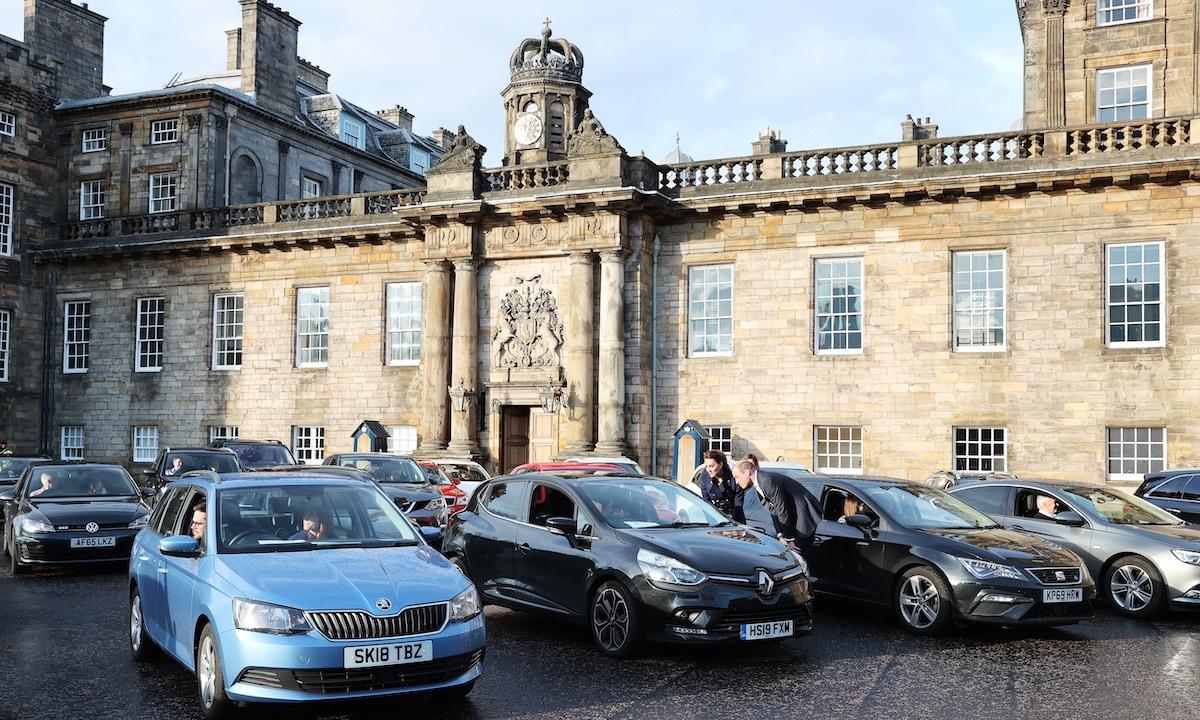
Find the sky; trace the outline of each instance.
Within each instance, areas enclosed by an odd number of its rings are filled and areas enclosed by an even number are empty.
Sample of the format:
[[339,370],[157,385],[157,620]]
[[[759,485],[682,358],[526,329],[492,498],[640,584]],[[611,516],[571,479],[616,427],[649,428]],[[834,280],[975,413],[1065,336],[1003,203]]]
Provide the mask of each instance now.
[[[554,37],[565,37],[582,50],[585,58],[584,79],[595,115],[628,151],[660,160],[673,149],[678,132],[682,149],[697,160],[750,154],[750,144],[764,127],[779,128],[791,151],[897,141],[905,114],[933,118],[943,136],[1010,130],[1021,118],[1022,54],[1020,33],[1012,0],[847,0],[832,3],[813,0],[738,2],[703,0],[534,0],[413,2],[400,0],[274,0],[301,22],[298,54],[331,73],[330,89],[371,111],[403,104],[415,115],[414,129],[425,135],[440,125],[452,129],[461,124],[488,149],[485,165],[501,164],[504,114],[500,93],[508,82],[508,57],[523,38],[540,36],[543,18],[551,18]],[[104,80],[118,94],[163,87],[177,73],[187,77],[225,69],[225,31],[241,24],[238,0],[90,0],[89,8],[107,17]],[[22,2],[0,0],[0,34],[23,38]]]

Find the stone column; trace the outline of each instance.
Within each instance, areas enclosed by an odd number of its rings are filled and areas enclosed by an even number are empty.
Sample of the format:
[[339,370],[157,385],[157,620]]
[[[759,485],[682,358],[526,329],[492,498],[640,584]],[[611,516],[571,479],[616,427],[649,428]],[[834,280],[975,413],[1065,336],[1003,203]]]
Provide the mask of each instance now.
[[450,374],[450,346],[449,309],[450,263],[441,260],[427,262],[423,282],[422,331],[423,335],[420,366],[423,377],[423,394],[421,420],[421,443],[417,452],[423,455],[440,454],[447,446],[447,415],[449,407],[448,387]]
[[595,331],[593,317],[595,294],[595,254],[588,252],[571,253],[570,277],[567,296],[566,359],[565,377],[567,384],[568,421],[565,426],[565,450],[572,454],[591,451],[594,447],[595,377]]
[[1050,128],[1059,128],[1066,124],[1065,113],[1064,18],[1069,0],[1042,0],[1045,16],[1046,46],[1045,52],[1046,114],[1046,125]]
[[[455,280],[453,316],[453,336],[452,367],[449,386],[457,386],[460,380],[467,389],[478,392],[478,320],[477,261],[473,259],[454,260]],[[477,404],[473,401],[464,413],[450,408],[451,426],[451,440],[447,450],[449,455],[463,457],[479,456],[478,439]]]
[[601,255],[601,267],[598,388],[598,440],[595,450],[598,455],[621,455],[625,453],[624,430],[624,394],[625,388],[624,363],[623,292],[624,280],[623,251],[603,251]]

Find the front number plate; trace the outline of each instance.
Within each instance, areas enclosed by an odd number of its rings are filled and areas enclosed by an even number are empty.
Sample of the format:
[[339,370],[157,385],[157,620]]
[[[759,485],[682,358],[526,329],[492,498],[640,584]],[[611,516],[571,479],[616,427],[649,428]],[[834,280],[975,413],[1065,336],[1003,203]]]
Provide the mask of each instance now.
[[89,548],[114,547],[116,538],[109,536],[101,536],[99,537],[78,537],[70,539],[70,548]]
[[1059,603],[1082,602],[1082,588],[1059,588],[1057,589],[1043,589],[1043,603]]
[[793,620],[788,620],[747,624],[740,625],[740,638],[744,640],[757,640],[784,637],[791,637],[793,633]]
[[344,668],[374,667],[425,662],[433,660],[432,640],[412,643],[394,643],[344,648]]

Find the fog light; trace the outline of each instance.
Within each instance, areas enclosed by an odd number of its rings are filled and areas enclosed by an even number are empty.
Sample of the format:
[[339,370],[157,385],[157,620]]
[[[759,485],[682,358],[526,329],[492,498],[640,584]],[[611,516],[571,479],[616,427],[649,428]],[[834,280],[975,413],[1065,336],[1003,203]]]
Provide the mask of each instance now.
[[688,628],[671,626],[669,629],[677,634],[688,635],[707,635],[707,630],[700,628]]
[[675,614],[677,617],[690,623],[695,624],[696,620],[700,617],[702,611],[686,610],[678,610]]
[[1019,598],[1009,595],[994,593],[989,593],[982,598],[980,602],[1009,603],[1009,604],[1019,602]]

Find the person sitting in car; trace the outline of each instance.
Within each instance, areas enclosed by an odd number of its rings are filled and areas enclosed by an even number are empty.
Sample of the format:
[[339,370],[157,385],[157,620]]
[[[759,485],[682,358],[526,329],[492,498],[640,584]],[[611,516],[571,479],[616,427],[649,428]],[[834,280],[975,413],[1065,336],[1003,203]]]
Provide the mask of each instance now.
[[29,497],[38,497],[54,489],[54,480],[51,474],[47,472],[41,473],[39,478],[40,486],[39,488],[29,493]]
[[174,476],[183,473],[183,459],[177,455],[172,461],[172,465],[163,472],[164,476]]
[[1036,499],[1037,512],[1033,517],[1040,520],[1045,520],[1056,521],[1058,512],[1058,503],[1053,497],[1039,494]]
[[310,511],[305,514],[302,529],[291,536],[289,540],[297,540],[316,541],[328,539],[328,534],[327,525],[317,512]]
[[196,505],[192,513],[192,518],[190,524],[190,534],[197,542],[201,548],[204,544],[204,534],[206,525],[207,513],[206,503],[203,502]]
[[846,495],[843,502],[843,513],[837,522],[845,524],[847,522],[847,518],[853,515],[866,513],[866,507],[864,503],[856,497],[852,495]]

